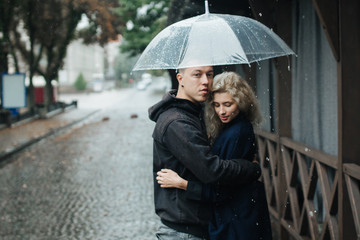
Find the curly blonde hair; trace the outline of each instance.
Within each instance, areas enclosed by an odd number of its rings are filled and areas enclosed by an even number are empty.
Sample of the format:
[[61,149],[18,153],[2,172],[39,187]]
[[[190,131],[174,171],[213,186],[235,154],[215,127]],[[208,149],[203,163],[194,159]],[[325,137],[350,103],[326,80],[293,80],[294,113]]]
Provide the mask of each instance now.
[[224,72],[215,76],[213,81],[213,85],[211,91],[211,93],[208,98],[205,105],[205,119],[207,131],[210,141],[213,144],[223,126],[221,121],[214,109],[214,94],[219,93],[229,93],[237,104],[239,109],[245,116],[247,120],[251,122],[255,126],[260,125],[262,117],[259,108],[259,104],[257,99],[252,89],[247,82],[240,77],[237,73],[233,72]]

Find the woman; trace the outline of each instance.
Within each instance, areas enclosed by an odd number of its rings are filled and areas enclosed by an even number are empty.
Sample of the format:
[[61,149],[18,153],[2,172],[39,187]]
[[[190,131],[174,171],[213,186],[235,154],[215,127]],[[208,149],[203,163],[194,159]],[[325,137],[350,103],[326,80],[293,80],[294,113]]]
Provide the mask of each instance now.
[[[211,201],[212,210],[212,215],[209,225],[209,231],[210,239],[229,240],[234,239],[242,239],[246,240],[259,239],[272,239],[270,222],[265,193],[263,183],[257,181],[246,185],[234,184],[227,184],[219,182],[209,185],[202,184],[199,182],[189,182],[181,177],[176,173],[169,169],[164,169],[158,173],[157,181],[164,188],[174,187],[186,190],[190,184],[197,185],[194,189],[201,189],[201,199],[207,201]],[[233,72],[225,72],[214,77],[213,87],[205,108],[207,130],[212,147],[213,154],[217,155],[222,159],[233,159],[240,158],[252,161],[256,158],[257,151],[253,126],[259,124],[261,119],[257,100],[250,86],[240,76]]]

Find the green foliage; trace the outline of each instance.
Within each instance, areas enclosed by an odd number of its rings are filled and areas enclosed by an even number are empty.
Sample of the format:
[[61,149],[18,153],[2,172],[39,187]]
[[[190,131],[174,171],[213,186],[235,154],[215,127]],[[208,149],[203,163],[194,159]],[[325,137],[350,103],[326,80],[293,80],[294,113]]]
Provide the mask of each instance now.
[[167,15],[169,5],[171,1],[165,0],[135,0],[131,1],[125,0],[120,0],[120,9],[118,13],[123,20],[128,24],[122,28],[123,37],[127,40],[120,47],[122,52],[127,52],[131,56],[135,56],[143,52],[143,51],[151,40],[156,36],[156,34],[166,27]]
[[75,90],[81,91],[85,90],[87,85],[87,83],[82,73],[80,73],[77,78],[75,82],[74,83],[74,87],[77,89]]

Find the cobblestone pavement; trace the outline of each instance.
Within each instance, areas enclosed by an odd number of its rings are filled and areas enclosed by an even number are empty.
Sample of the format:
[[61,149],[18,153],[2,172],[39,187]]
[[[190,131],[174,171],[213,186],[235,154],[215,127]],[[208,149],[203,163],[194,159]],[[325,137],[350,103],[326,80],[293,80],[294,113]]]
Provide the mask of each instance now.
[[152,165],[152,140],[151,135],[154,124],[147,118],[147,108],[161,98],[163,92],[156,88],[155,82],[152,87],[144,91],[129,89],[100,94],[94,98],[82,97],[96,107],[105,106],[98,112],[81,125],[75,126],[70,130],[45,139],[11,157],[11,162],[0,168],[0,240],[37,239],[155,239],[154,233],[157,227],[158,219],[154,212],[153,200]]

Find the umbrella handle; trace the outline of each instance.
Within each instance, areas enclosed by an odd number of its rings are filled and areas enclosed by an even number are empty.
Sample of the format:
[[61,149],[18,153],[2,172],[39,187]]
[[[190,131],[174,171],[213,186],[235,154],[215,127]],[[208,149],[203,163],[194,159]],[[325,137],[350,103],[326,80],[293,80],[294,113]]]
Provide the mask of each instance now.
[[209,14],[208,0],[205,0],[205,14]]

